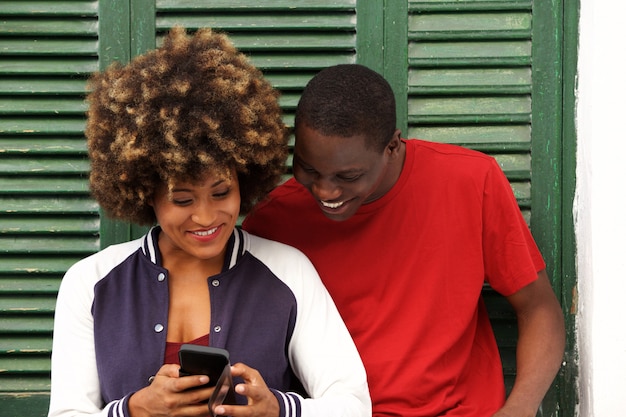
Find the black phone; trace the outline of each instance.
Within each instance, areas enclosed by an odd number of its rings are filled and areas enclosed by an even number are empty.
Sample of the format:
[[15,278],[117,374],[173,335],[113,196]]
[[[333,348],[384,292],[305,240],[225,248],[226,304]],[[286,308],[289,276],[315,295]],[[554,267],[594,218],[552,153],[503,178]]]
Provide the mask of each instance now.
[[224,349],[213,347],[188,344],[183,344],[179,351],[179,359],[181,368],[179,372],[180,376],[197,375],[207,375],[209,378],[208,386],[215,386],[218,380],[226,367],[230,366],[229,357],[229,352]]
[[214,415],[213,411],[214,407],[223,404],[237,404],[236,400],[233,381],[230,368],[229,354],[227,350],[219,348],[189,344],[183,344],[179,351],[179,358],[181,367],[179,372],[180,376],[197,375],[209,375],[208,387],[216,386],[213,393],[209,399],[208,404],[209,412],[211,417],[226,417]]
[[237,404],[235,394],[232,376],[229,367],[224,369],[216,384],[214,391],[209,400],[208,405],[210,417],[226,417],[228,416],[215,415],[213,411],[214,408],[222,404],[233,405]]

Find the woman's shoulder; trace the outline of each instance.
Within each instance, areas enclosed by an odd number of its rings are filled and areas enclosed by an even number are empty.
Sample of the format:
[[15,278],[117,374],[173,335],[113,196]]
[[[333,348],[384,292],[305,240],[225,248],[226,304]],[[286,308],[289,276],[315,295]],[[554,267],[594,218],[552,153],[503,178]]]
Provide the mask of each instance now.
[[247,251],[265,265],[278,277],[285,282],[300,281],[307,281],[311,285],[316,285],[319,280],[319,275],[308,257],[298,249],[289,245],[276,241],[254,235],[244,231],[246,238],[249,242]]
[[249,242],[248,250],[255,256],[268,257],[275,257],[284,259],[286,261],[309,262],[308,258],[298,249],[292,246],[273,240],[261,237],[245,231],[243,231]]
[[140,248],[141,248],[144,237],[127,242],[111,245],[95,253],[80,260],[71,266],[66,273],[64,279],[69,279],[73,276],[77,275],[83,277],[82,279],[91,278],[97,281],[108,274],[111,270],[119,265]]

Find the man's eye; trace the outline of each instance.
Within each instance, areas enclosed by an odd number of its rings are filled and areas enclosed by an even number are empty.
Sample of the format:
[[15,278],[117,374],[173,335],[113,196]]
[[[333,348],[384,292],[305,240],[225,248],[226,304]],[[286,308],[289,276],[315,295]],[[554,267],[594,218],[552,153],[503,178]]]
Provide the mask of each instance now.
[[315,171],[312,167],[305,165],[301,162],[297,156],[294,156],[294,159],[293,164],[298,166],[303,172],[308,173],[314,173]]
[[353,182],[357,180],[362,176],[360,175],[355,175],[353,176],[343,176],[339,177],[340,180],[346,182]]

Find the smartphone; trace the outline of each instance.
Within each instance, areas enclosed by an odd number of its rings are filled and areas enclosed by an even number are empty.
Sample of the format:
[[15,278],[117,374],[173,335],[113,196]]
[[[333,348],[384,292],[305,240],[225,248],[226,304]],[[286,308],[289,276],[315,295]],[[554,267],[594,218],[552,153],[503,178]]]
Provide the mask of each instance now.
[[218,406],[224,404],[230,404],[234,405],[237,404],[235,396],[234,386],[232,376],[230,371],[230,367],[225,367],[216,384],[212,395],[209,400],[208,405],[210,417],[229,417],[214,414],[213,409]]
[[197,375],[207,375],[209,378],[208,386],[215,386],[218,380],[226,367],[230,374],[229,354],[227,350],[219,348],[189,344],[183,344],[179,350],[180,372],[180,376]]
[[233,381],[230,368],[229,354],[227,350],[219,348],[189,344],[183,344],[179,351],[179,358],[181,367],[179,372],[180,376],[197,375],[209,375],[209,381],[206,386],[210,387],[215,386],[213,393],[209,399],[208,404],[209,412],[211,417],[227,417],[214,415],[213,411],[214,407],[223,404],[236,404],[236,400]]

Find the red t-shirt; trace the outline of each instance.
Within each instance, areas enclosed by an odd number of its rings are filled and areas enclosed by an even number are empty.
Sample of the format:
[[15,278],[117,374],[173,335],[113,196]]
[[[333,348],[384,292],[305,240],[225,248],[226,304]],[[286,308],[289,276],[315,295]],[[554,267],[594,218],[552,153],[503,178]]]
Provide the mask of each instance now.
[[456,146],[409,139],[402,174],[392,189],[381,198],[360,208],[354,216],[341,223],[325,217],[307,190],[292,179],[272,192],[267,200],[259,204],[242,226],[252,233],[286,243],[302,250],[312,261],[333,298],[355,341],[366,367],[375,416],[490,416],[504,403],[505,393],[500,356],[481,295],[485,280],[501,294],[511,295],[537,278],[537,272],[546,267],[522,216],[508,181],[492,157]]

